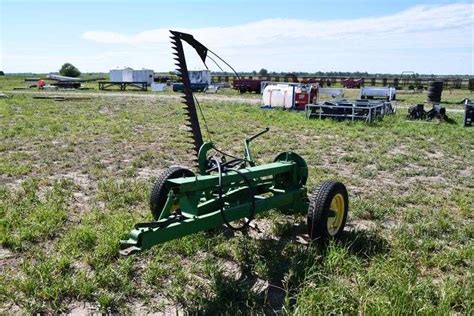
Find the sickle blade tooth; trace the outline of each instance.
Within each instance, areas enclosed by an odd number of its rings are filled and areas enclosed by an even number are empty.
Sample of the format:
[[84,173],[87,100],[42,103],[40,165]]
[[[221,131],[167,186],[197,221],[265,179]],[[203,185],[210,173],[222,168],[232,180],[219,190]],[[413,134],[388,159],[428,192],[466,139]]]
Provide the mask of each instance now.
[[192,145],[195,153],[197,155],[201,146],[203,143],[202,135],[193,94],[191,90],[187,67],[181,37],[179,32],[171,31],[170,37],[173,51],[172,54],[177,57],[173,57],[176,66],[177,76],[182,79],[184,96],[182,96],[182,102],[184,105],[183,109],[185,114],[185,125],[190,131],[191,140],[188,144]]

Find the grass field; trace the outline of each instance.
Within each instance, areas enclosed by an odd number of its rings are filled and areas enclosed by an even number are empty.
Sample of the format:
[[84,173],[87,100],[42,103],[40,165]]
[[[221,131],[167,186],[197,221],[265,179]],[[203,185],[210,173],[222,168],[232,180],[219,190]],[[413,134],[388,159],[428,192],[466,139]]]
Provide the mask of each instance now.
[[[241,154],[243,138],[269,125],[272,130],[254,143],[254,155],[260,163],[270,162],[281,151],[294,150],[306,159],[310,169],[309,189],[322,180],[333,178],[346,183],[350,197],[350,213],[345,235],[325,250],[298,242],[297,236],[305,232],[304,214],[284,215],[271,210],[256,219],[260,232],[253,229],[243,235],[222,228],[172,241],[135,256],[124,258],[118,256],[118,241],[126,236],[135,222],[151,219],[147,200],[153,180],[168,166],[175,164],[191,166],[193,157],[186,142],[188,137],[180,104],[174,99],[126,97],[114,94],[93,96],[90,100],[68,101],[38,100],[22,93],[0,100],[0,309],[2,313],[53,313],[93,311],[131,313],[150,311],[224,313],[230,314],[256,312],[306,315],[327,313],[348,314],[473,314],[474,202],[474,129],[461,127],[462,112],[447,112],[457,124],[407,122],[404,110],[373,124],[312,120],[306,120],[303,113],[261,110],[255,105],[215,101],[202,102],[213,142],[235,154]],[[449,108],[462,109],[457,103],[470,95],[467,90],[442,93]],[[425,95],[399,95],[401,105],[422,101]],[[9,90],[15,85],[0,78],[0,89]]]

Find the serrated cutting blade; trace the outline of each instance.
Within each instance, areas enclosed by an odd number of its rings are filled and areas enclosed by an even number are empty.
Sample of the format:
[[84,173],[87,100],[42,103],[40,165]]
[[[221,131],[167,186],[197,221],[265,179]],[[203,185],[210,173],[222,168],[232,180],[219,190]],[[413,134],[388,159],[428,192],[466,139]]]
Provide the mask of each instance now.
[[[175,65],[177,66],[176,70],[178,75],[182,80],[184,97],[182,102],[185,104],[184,110],[186,111],[186,124],[190,129],[193,147],[197,157],[200,148],[203,144],[203,140],[195,103],[194,96],[191,87],[187,66],[182,42],[183,36],[188,35],[183,33],[172,31],[170,30],[172,36],[170,36],[172,45],[174,58],[176,61]],[[185,36],[184,40],[188,41],[190,39]],[[202,53],[200,55],[202,59]]]

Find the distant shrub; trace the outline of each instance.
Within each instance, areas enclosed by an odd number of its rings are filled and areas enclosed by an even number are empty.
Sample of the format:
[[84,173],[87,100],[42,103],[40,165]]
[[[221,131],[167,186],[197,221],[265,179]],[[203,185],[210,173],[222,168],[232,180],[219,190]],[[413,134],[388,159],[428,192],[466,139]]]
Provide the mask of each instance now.
[[66,63],[64,64],[63,64],[59,72],[59,74],[63,76],[74,77],[78,77],[82,74],[81,73],[75,66],[70,63]]

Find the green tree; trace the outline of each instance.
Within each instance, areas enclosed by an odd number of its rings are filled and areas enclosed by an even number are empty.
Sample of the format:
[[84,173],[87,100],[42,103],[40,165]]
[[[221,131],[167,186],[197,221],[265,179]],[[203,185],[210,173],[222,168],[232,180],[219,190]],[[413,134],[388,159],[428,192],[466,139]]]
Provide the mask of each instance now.
[[3,71],[0,71],[0,76],[4,76],[5,75]]
[[64,64],[63,64],[59,72],[59,74],[63,76],[74,77],[78,77],[82,74],[81,73],[75,66],[70,63],[66,63]]
[[261,70],[260,68],[259,75],[264,76],[265,76],[269,73],[268,72],[266,69],[262,68]]

